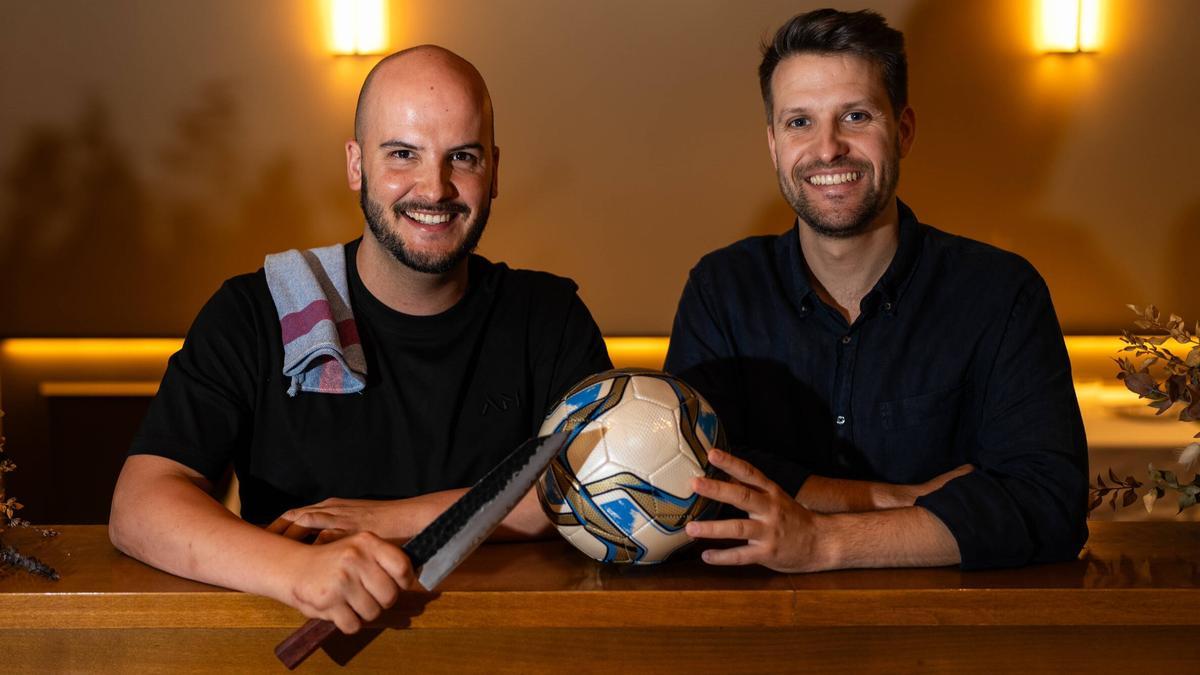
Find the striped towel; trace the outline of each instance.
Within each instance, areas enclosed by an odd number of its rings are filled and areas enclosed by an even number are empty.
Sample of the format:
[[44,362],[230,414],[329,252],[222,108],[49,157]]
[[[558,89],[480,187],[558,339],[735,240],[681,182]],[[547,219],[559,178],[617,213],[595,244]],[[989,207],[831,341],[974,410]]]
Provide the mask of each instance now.
[[292,379],[287,394],[294,397],[299,391],[340,394],[360,392],[365,387],[367,367],[350,303],[343,244],[302,251],[292,250],[266,256],[264,267],[266,278],[280,321],[284,349],[283,374]]

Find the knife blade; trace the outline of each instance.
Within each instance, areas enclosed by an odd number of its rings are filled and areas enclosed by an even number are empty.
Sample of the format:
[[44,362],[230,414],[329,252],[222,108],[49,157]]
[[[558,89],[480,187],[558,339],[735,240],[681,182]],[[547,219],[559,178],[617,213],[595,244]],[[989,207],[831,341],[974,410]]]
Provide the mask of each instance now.
[[[419,583],[430,592],[486,539],[534,484],[556,453],[561,449],[568,437],[566,431],[550,435],[532,438],[519,446],[417,535],[401,547],[408,556],[414,568],[420,568]],[[311,619],[276,647],[275,654],[289,669],[294,669],[336,631],[334,623],[321,619]]]

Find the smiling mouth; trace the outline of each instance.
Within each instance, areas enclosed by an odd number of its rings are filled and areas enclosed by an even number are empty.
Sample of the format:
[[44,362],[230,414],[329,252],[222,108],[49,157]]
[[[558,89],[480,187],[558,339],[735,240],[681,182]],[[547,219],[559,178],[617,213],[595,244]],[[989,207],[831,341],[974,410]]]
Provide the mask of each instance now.
[[417,211],[403,211],[402,213],[407,217],[412,220],[425,225],[437,225],[449,222],[456,214],[452,213],[425,213]]
[[828,186],[839,185],[854,182],[860,179],[864,175],[860,172],[846,172],[834,174],[821,174],[810,176],[805,180],[810,184],[816,186]]

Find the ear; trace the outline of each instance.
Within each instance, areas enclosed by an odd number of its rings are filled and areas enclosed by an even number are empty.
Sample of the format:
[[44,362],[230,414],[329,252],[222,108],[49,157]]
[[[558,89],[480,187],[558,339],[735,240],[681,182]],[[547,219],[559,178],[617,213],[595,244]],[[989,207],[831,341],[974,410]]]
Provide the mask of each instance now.
[[767,127],[767,136],[770,155],[772,163],[776,171],[778,171],[778,164],[776,150],[776,144],[774,130],[772,120]]
[[346,157],[346,167],[348,183],[349,188],[354,191],[361,191],[362,183],[362,154],[361,147],[356,140],[350,140],[345,143]]
[[498,171],[500,160],[500,148],[497,146],[493,146],[492,155],[493,153],[492,164],[491,199],[494,199],[498,197]]
[[907,156],[915,139],[916,125],[914,110],[907,105],[899,117],[898,124],[898,128],[900,157],[903,158]]

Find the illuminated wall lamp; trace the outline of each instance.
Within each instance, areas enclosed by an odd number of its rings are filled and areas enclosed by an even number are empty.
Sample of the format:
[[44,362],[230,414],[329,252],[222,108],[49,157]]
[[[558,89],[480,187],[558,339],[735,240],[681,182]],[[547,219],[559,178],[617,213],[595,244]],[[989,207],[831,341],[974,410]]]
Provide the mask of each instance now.
[[332,50],[335,55],[362,55],[383,53],[387,49],[388,15],[387,0],[332,0],[331,15]]
[[1039,42],[1041,51],[1047,53],[1070,53],[1093,52],[1098,51],[1100,40],[1100,0],[1041,0]]

